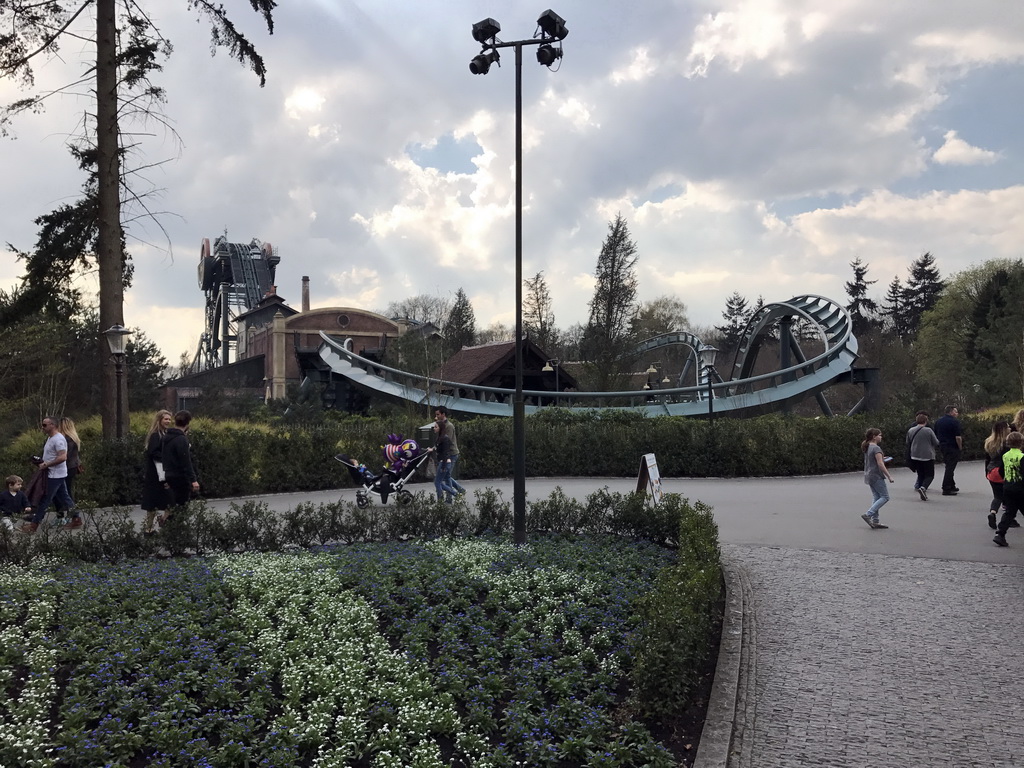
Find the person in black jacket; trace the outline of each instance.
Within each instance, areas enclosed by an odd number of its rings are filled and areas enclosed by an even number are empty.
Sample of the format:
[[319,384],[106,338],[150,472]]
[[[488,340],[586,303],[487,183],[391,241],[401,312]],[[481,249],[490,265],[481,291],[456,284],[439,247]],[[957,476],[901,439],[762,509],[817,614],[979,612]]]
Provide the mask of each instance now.
[[[172,502],[175,507],[183,506],[189,502],[192,493],[199,490],[198,479],[191,460],[190,447],[187,434],[192,416],[188,410],[181,410],[174,415],[174,426],[168,429],[163,441],[162,455],[165,477],[170,493]],[[172,513],[167,513],[160,518],[161,524],[171,519]]]
[[164,476],[163,461],[163,441],[166,434],[173,424],[173,414],[167,410],[159,410],[155,415],[146,439],[144,480],[141,507],[147,514],[143,532],[148,535],[156,534],[155,523],[158,512],[162,514],[166,512],[170,499],[169,487]]

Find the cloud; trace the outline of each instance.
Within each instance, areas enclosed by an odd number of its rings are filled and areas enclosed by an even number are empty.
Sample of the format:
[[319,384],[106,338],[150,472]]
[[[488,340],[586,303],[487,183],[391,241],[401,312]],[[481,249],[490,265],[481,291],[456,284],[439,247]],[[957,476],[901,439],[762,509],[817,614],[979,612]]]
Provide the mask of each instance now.
[[[586,320],[597,256],[610,219],[622,212],[639,247],[641,300],[675,292],[701,326],[715,324],[731,292],[773,301],[812,291],[842,300],[851,260],[860,255],[883,282],[930,249],[946,275],[988,258],[1020,256],[1024,138],[1015,130],[1019,109],[1013,100],[964,98],[996,87],[998,77],[1024,77],[1024,16],[1007,13],[1004,0],[937,0],[926,7],[880,0],[698,0],[687,4],[658,0],[630,6],[605,0],[567,0],[557,8],[570,29],[557,70],[538,66],[528,49],[522,72],[523,273],[546,272],[560,327]],[[268,62],[266,88],[227,55],[207,56],[207,32],[181,4],[151,4],[176,51],[156,80],[167,89],[166,111],[181,144],[152,126],[139,133],[145,162],[172,161],[149,171],[170,243],[151,224],[133,223],[129,241],[136,269],[125,324],[143,324],[171,361],[198,342],[205,299],[194,278],[199,242],[227,232],[230,242],[269,241],[280,249],[279,294],[298,305],[301,275],[311,276],[314,306],[331,303],[378,309],[414,294],[467,292],[481,327],[514,319],[515,189],[515,73],[511,54],[486,76],[471,76],[467,64],[480,48],[470,37],[470,24],[488,14],[500,20],[507,40],[532,34],[535,20],[512,6],[456,0],[403,5],[400,26],[387,3],[298,0],[279,6],[272,38],[245,7],[230,13]],[[87,98],[53,100],[46,113],[19,118],[17,141],[0,141],[0,240],[28,249],[35,241],[34,218],[77,196],[83,178],[63,146],[88,106]],[[46,88],[82,70],[69,48],[63,74],[57,61],[39,73]],[[0,278],[9,286],[20,271],[13,257],[3,257]],[[10,83],[0,80],[0,98],[19,95]]]
[[949,130],[944,137],[944,143],[933,155],[933,160],[942,165],[957,165],[961,166],[978,165],[988,165],[997,161],[999,157],[998,153],[972,146],[958,137],[956,130]]

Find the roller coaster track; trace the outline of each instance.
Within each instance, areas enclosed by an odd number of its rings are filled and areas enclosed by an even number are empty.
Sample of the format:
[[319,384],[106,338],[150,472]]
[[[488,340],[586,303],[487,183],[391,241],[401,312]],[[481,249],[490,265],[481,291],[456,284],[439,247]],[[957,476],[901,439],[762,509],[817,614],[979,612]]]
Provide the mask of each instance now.
[[[837,303],[821,296],[802,295],[785,302],[764,305],[747,323],[735,358],[734,379],[722,380],[716,370],[701,369],[696,353],[703,345],[694,334],[676,333],[655,337],[639,344],[638,351],[643,352],[676,343],[691,349],[677,387],[654,390],[606,392],[564,392],[523,390],[527,414],[555,405],[577,410],[614,407],[633,410],[649,415],[703,416],[709,413],[708,395],[710,391],[715,414],[742,416],[780,410],[808,396],[816,396],[826,413],[831,414],[821,392],[839,380],[850,381],[858,347],[847,311]],[[353,353],[346,345],[322,333],[318,356],[334,375],[375,396],[429,406],[443,405],[460,414],[511,416],[514,390],[432,379],[385,366]],[[760,352],[778,335],[780,356],[778,369],[757,375],[752,374]],[[802,330],[805,340],[812,334],[821,351],[808,358],[792,329]],[[696,384],[681,386],[692,369]]]

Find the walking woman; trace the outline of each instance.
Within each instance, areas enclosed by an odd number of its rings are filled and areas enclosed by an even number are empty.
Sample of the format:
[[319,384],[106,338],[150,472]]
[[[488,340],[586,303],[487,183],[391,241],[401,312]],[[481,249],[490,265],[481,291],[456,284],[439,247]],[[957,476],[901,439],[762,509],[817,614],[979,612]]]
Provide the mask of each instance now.
[[908,431],[907,438],[907,452],[914,464],[917,472],[915,487],[922,501],[928,501],[927,491],[934,478],[934,467],[938,440],[932,429],[927,426],[928,414],[924,412],[919,412],[916,417],[915,426]]
[[868,428],[865,434],[865,438],[861,445],[861,449],[864,456],[864,481],[871,490],[873,502],[867,513],[860,517],[873,529],[888,529],[887,525],[882,524],[879,519],[879,509],[889,501],[889,494],[886,482],[894,482],[886,466],[880,444],[882,437],[882,431],[877,428]]
[[1009,426],[1011,432],[1014,431],[1024,431],[1024,408],[1017,411]]
[[[1003,502],[1003,485],[1001,473],[1002,463],[1002,455],[1006,451],[1005,442],[1008,435],[1013,431],[1011,425],[1005,421],[995,421],[991,433],[983,444],[986,456],[985,471],[993,496],[988,514],[988,523],[990,528],[996,529],[997,525],[996,520],[998,512]],[[998,482],[992,480],[990,474],[994,468],[1000,468],[1000,478]]]
[[168,486],[164,475],[162,460],[163,441],[168,429],[173,425],[173,415],[167,410],[161,410],[156,413],[146,437],[144,481],[141,507],[146,513],[146,519],[143,531],[146,535],[156,534],[155,521],[158,512],[166,512],[169,502]]
[[82,528],[84,524],[80,511],[78,511],[74,488],[76,478],[81,470],[81,461],[80,454],[81,442],[74,421],[68,417],[62,416],[58,423],[58,431],[65,436],[67,444],[67,457],[66,461],[67,473],[65,480],[65,486],[69,496],[74,503],[70,519],[66,517],[68,510],[61,510],[63,527],[67,530],[74,530]]

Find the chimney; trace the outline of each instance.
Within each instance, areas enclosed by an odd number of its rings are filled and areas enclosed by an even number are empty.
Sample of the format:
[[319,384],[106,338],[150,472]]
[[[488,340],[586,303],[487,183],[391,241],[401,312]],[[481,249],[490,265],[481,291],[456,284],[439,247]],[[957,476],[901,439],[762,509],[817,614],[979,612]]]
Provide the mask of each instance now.
[[302,276],[301,310],[303,312],[308,312],[310,309],[309,276]]

